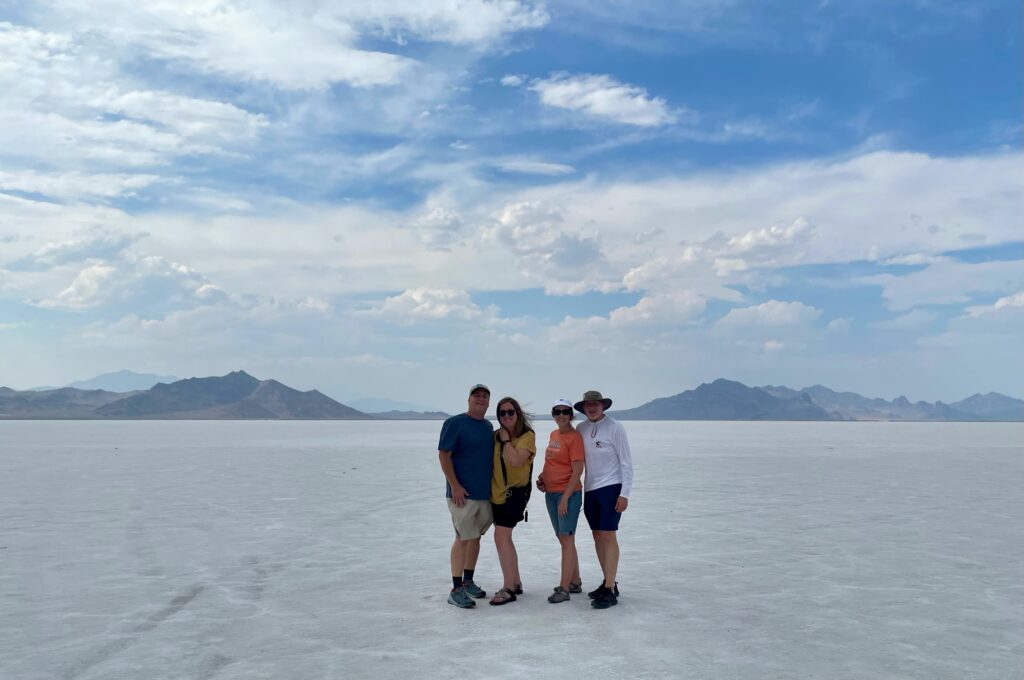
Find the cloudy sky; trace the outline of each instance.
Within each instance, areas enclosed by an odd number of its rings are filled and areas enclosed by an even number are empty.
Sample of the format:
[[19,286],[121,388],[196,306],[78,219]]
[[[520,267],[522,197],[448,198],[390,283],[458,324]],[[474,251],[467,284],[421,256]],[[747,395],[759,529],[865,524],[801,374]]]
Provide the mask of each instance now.
[[800,387],[816,383],[875,396],[951,401],[990,389],[1024,397],[1024,274],[1021,5],[1014,0],[967,4],[948,0],[771,3],[725,0],[649,2],[475,0],[298,2],[58,0],[0,3],[0,384],[17,388],[61,384],[120,368],[190,377],[241,370],[342,399],[388,397],[439,408],[459,409],[468,386],[480,380],[545,412],[551,399],[596,387],[627,407],[720,377]]

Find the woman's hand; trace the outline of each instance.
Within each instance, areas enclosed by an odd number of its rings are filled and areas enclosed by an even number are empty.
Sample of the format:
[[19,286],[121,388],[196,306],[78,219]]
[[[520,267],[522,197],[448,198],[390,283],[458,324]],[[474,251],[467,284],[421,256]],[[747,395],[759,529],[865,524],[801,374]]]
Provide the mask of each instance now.
[[565,517],[568,513],[568,497],[564,495],[560,499],[558,505],[558,512],[559,516]]
[[536,486],[539,491],[544,492],[546,489],[544,481],[542,476],[539,476],[536,481]]

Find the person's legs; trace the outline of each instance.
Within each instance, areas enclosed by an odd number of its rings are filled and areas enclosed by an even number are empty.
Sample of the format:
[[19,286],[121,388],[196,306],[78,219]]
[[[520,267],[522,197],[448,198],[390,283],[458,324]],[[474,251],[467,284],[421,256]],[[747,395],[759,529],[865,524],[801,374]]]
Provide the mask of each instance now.
[[503,577],[503,586],[511,590],[518,581],[518,573],[517,558],[511,536],[513,528],[496,525],[494,529],[494,540]]
[[510,536],[509,539],[509,544],[511,548],[511,552],[513,564],[513,587],[517,585],[521,586],[522,580],[519,570],[518,556],[516,547]]
[[450,556],[451,570],[452,578],[461,581],[466,562],[466,542],[459,539],[456,535],[451,548]]
[[603,574],[606,574],[605,561],[605,557],[603,545],[603,535],[605,532],[595,530],[592,532],[594,540],[595,551]]
[[610,589],[614,587],[617,574],[617,569],[620,555],[616,531],[595,531],[594,535],[599,559],[604,577],[604,586]]
[[469,571],[475,570],[480,551],[480,538],[463,541],[464,547],[464,562],[463,571]]
[[558,538],[561,548],[561,572],[560,585],[563,589],[568,590],[570,582],[579,583],[580,579],[579,575],[578,556],[576,548],[574,535],[559,535]]

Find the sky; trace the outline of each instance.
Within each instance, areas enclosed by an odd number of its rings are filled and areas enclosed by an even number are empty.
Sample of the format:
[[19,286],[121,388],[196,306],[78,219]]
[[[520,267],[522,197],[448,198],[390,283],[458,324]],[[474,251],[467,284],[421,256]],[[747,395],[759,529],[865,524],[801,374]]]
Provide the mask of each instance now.
[[793,3],[699,0],[647,2],[477,0],[296,2],[0,2],[0,384],[16,388],[61,384],[124,368],[191,378],[241,370],[343,400],[381,396],[450,410],[462,408],[468,386],[481,381],[543,413],[553,399],[597,388],[621,406],[632,406],[724,376],[751,385],[826,386],[873,396],[952,401],[991,390],[1024,397],[1024,274],[1021,5],[1017,2],[956,3],[943,0]]

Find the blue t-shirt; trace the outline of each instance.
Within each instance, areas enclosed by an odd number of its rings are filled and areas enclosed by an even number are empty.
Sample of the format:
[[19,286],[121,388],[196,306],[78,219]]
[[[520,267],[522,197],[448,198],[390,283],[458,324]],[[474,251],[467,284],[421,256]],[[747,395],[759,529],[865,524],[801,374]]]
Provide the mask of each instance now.
[[[442,427],[438,447],[442,451],[450,451],[456,477],[467,492],[467,497],[476,500],[489,500],[491,492],[491,479],[493,471],[493,426],[487,419],[477,420],[466,414],[460,414],[447,418]],[[446,496],[451,497],[451,486],[446,482]]]

